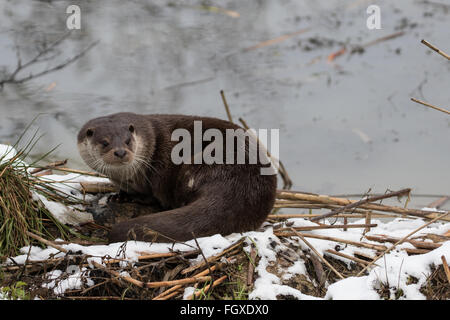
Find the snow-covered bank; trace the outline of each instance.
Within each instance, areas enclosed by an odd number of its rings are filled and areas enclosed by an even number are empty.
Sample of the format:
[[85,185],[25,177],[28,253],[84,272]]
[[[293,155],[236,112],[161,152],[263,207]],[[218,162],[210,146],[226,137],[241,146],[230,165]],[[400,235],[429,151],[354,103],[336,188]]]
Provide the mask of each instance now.
[[[359,277],[348,275],[342,280],[325,279],[321,295],[303,289],[294,280],[301,278],[313,286],[321,286],[308,269],[306,255],[315,255],[302,239],[296,236],[277,236],[277,228],[318,226],[317,224],[302,218],[292,218],[280,223],[265,222],[260,230],[239,234],[232,234],[227,236],[215,235],[194,240],[183,243],[153,243],[132,241],[102,245],[59,244],[63,251],[50,246],[44,249],[36,246],[21,247],[21,255],[7,259],[5,266],[23,265],[28,262],[61,259],[70,256],[83,258],[83,265],[74,264],[56,268],[44,274],[41,287],[53,290],[55,296],[64,296],[66,291],[92,287],[95,283],[91,271],[99,269],[94,264],[105,264],[105,257],[120,259],[118,273],[130,277],[130,268],[134,268],[142,255],[155,253],[186,252],[200,248],[203,254],[189,260],[191,265],[199,263],[204,259],[217,255],[243,237],[246,244],[243,248],[249,257],[253,244],[258,257],[254,270],[255,274],[252,289],[247,298],[252,299],[281,299],[285,297],[300,299],[383,299],[386,295],[380,296],[380,288],[388,286],[390,299],[426,299],[421,290],[433,268],[442,264],[442,256],[450,262],[450,243],[444,235],[450,230],[450,223],[439,221],[431,224],[414,234],[414,237],[424,237],[423,242],[433,243],[435,248],[424,254],[410,255],[403,249],[415,249],[411,243],[405,242],[397,246],[382,259],[378,260],[367,275]],[[303,234],[331,237],[381,246],[380,242],[370,241],[367,235],[382,235],[397,238],[402,238],[425,224],[426,220],[419,218],[406,218],[400,217],[389,221],[381,219],[372,219],[371,223],[377,225],[364,234],[361,228],[335,229],[326,229],[307,231]],[[106,183],[109,179],[86,176],[74,173],[63,175],[51,174],[38,178],[51,184],[56,189],[75,198],[90,201],[95,197],[82,192],[81,182]],[[339,241],[308,238],[308,242],[317,250],[320,255],[342,261],[350,269],[354,262],[341,256],[330,254],[331,249],[350,256],[361,255],[374,258],[379,252],[372,248],[340,243]],[[39,200],[61,223],[74,225],[94,220],[81,204],[71,206],[48,200],[42,194],[33,193],[34,200]],[[193,284],[184,288],[184,298],[190,296],[194,291]],[[432,234],[441,238],[439,244],[434,244],[426,234]],[[353,224],[365,224],[365,219],[352,221]],[[0,145],[3,149],[10,152],[14,157],[15,151]],[[387,242],[382,244],[388,248],[393,244]],[[281,262],[280,256],[284,256],[285,262]],[[436,213],[435,209],[427,209]]]
[[[442,263],[441,258],[442,254],[450,261],[450,241],[446,241],[440,247],[425,254],[409,256],[402,248],[412,246],[407,243],[402,244],[378,262],[368,275],[360,277],[350,277],[331,284],[326,284],[327,288],[325,299],[382,299],[377,291],[383,283],[389,283],[404,293],[399,299],[426,299],[420,290],[431,270],[431,266],[437,266]],[[217,254],[244,236],[248,244],[254,243],[260,260],[255,269],[256,277],[253,290],[249,295],[249,299],[277,299],[277,296],[292,296],[298,299],[319,299],[283,283],[283,281],[297,275],[309,276],[302,259],[298,259],[294,264],[288,267],[277,265],[277,254],[297,247],[301,250],[308,250],[307,246],[296,236],[283,241],[273,233],[273,228],[267,223],[265,231],[254,231],[241,234],[233,234],[225,237],[218,235],[198,239],[198,243],[206,258]],[[87,259],[91,267],[92,260],[102,264],[102,257],[120,258],[130,262],[137,262],[139,256],[145,253],[160,253],[174,251],[189,251],[196,247],[196,243],[192,240],[182,244],[151,243],[132,241],[128,241],[125,246],[121,243],[114,243],[107,245],[98,245],[84,246],[77,244],[65,244],[61,246],[67,250],[91,256]],[[48,274],[49,283],[45,285],[49,288],[53,288],[57,294],[62,295],[66,289],[80,289],[81,279],[85,279],[85,285],[89,286],[94,284],[89,279],[89,268],[80,269],[53,272]],[[378,222],[379,226],[373,229],[372,234],[401,235],[416,227],[421,221],[397,219],[388,223]],[[25,247],[21,249],[22,255],[13,258],[18,265],[24,263],[29,252],[28,261],[62,257],[66,254],[53,248]],[[348,231],[330,230],[313,232],[318,234],[322,233],[342,238],[359,240],[361,236],[354,228]],[[327,256],[325,250],[337,247],[335,242],[316,239],[309,239],[310,243],[323,255]],[[435,223],[422,230],[421,234],[433,233],[440,234],[449,230],[450,224]],[[370,249],[362,249],[348,245],[340,251],[351,255],[356,248],[360,251],[365,250],[369,253]],[[297,226],[310,225],[309,221],[302,219],[288,219]],[[62,281],[54,281],[63,274],[63,271],[71,274]],[[407,280],[411,276],[419,280],[415,284]],[[192,260],[192,265],[204,258],[200,256]],[[350,264],[349,260],[336,256],[334,257]],[[277,269],[276,273],[268,271],[270,267]],[[187,287],[186,292],[191,293],[193,288]],[[246,246],[245,250],[249,251],[250,246]]]

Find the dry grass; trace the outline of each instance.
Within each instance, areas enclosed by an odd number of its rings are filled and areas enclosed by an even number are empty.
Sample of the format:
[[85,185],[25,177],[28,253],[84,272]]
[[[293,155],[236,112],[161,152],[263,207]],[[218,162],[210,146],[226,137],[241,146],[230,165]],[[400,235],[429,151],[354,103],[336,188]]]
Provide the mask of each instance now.
[[[19,149],[17,154],[13,155],[14,149],[11,148],[7,153],[0,155],[0,256],[8,256],[18,254],[20,248],[30,243],[30,239],[26,233],[27,231],[52,238],[56,237],[67,238],[69,233],[69,229],[57,221],[49,211],[39,203],[33,199],[32,192],[43,194],[49,199],[65,203],[74,202],[74,200],[60,193],[52,187],[50,183],[43,181],[29,173],[29,169],[33,164],[28,165],[24,161],[35,144],[39,139],[36,132],[25,146]],[[38,161],[46,158],[50,152],[42,156]],[[17,147],[23,136],[23,134],[13,148]]]

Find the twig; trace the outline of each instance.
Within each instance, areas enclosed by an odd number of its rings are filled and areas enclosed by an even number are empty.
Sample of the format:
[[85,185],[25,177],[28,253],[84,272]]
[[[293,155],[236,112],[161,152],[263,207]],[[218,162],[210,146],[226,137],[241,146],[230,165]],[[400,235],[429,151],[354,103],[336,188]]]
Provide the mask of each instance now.
[[203,252],[203,251],[200,246],[194,233],[195,232],[191,232],[198,249],[199,250],[205,264],[206,264],[207,268],[208,271],[210,275],[212,275],[212,271],[210,262],[208,261]]
[[66,165],[68,160],[69,159],[67,159],[60,161],[56,161],[48,164],[47,166],[43,167],[35,168],[31,170],[30,171],[29,173],[33,175],[42,171],[46,169],[51,169],[55,167],[60,167],[58,166]]
[[450,114],[450,111],[447,110],[439,107],[437,107],[428,103],[422,101],[414,98],[411,98],[412,101],[426,106],[434,109],[445,113]]
[[421,43],[425,45],[431,49],[444,57],[449,60],[450,60],[450,55],[447,54],[439,49],[435,46],[431,44],[427,41],[423,39],[422,38]]
[[116,271],[109,269],[94,261],[93,260],[93,265],[98,268],[116,277],[118,277],[136,286],[143,288],[155,288],[171,286],[199,282],[211,281],[211,277],[207,276],[193,277],[170,281],[148,282],[144,282],[140,281],[128,276],[123,275]]
[[204,288],[187,297],[187,300],[190,300],[194,298],[194,297],[197,298],[203,293],[207,291],[211,288],[213,288],[220,284],[226,280],[228,276],[226,275],[223,276],[212,283],[213,284],[208,285]]
[[98,177],[102,177],[106,178],[108,177],[104,175],[96,172],[90,172],[81,170],[73,169],[62,167],[63,168],[57,167],[53,167],[52,169],[59,171],[67,172],[72,173],[77,173],[82,175],[86,175]]
[[384,195],[375,196],[369,197],[365,199],[351,203],[340,208],[334,210],[330,212],[317,217],[311,218],[311,221],[315,221],[335,215],[343,211],[358,207],[364,204],[377,201],[379,200],[397,196],[398,197],[410,193],[411,189],[407,188],[408,189],[404,189],[394,192],[388,193]]
[[68,250],[58,245],[54,244],[54,243],[39,236],[35,234],[28,231],[25,231],[26,234],[30,237],[41,242],[58,250],[65,253],[68,253]]
[[118,192],[118,189],[114,184],[110,183],[91,182],[85,181],[86,182],[81,182],[79,183],[84,193],[94,193],[92,194],[101,193]]
[[[357,202],[357,201],[346,199],[344,198],[332,197],[324,195],[309,194],[300,192],[289,191],[283,190],[277,190],[277,198],[280,199],[296,200],[309,201],[313,202],[320,203],[345,206],[352,203]],[[401,214],[430,219],[437,217],[441,220],[450,221],[450,218],[442,217],[436,213],[428,211],[420,210],[408,209],[400,207],[390,206],[371,203],[369,204],[364,204],[360,205],[360,209],[361,208],[374,211],[381,211]]]
[[94,261],[92,261],[92,264],[99,269],[100,269],[114,276],[122,279],[129,283],[139,287],[144,288],[145,287],[145,283],[141,281],[135,279],[131,277],[123,275],[116,271],[109,269],[102,265]]
[[[267,219],[281,220],[295,218],[303,218],[305,219],[315,217],[321,215],[319,214],[287,214],[282,213],[278,214],[272,214],[267,216]],[[366,213],[362,214],[339,214],[334,217],[338,218],[366,218]],[[397,215],[381,213],[378,213],[376,214],[372,214],[371,217],[374,218],[395,218],[399,216]]]
[[[281,160],[277,159],[271,155],[269,151],[267,150],[266,149],[267,154],[272,160],[275,159],[277,160],[272,162],[274,165],[278,164],[278,168],[277,168],[279,173],[282,178],[283,182],[283,189],[289,189],[291,188],[293,183],[288,174]],[[244,128],[247,130],[251,129],[250,128],[243,118],[239,118],[239,120]],[[257,136],[256,138],[259,143],[259,140]]]
[[247,287],[250,287],[253,283],[253,275],[256,261],[255,261],[257,253],[254,247],[255,246],[251,246],[250,252],[248,269],[247,276]]
[[35,74],[31,74],[28,76],[21,79],[15,80],[11,82],[15,83],[22,83],[27,81],[33,79],[40,77],[47,74],[61,69],[67,66],[75,61],[81,57],[92,48],[100,42],[98,41],[94,41],[96,42],[92,43],[87,47],[79,53],[71,58],[62,63],[59,64],[54,67],[45,70]]
[[[245,238],[242,238],[236,242],[225,249],[220,253],[214,256],[212,256],[206,259],[208,263],[218,260],[221,257],[227,253],[235,249],[240,246],[243,242]],[[187,268],[181,271],[181,274],[186,274],[193,271],[203,267],[206,266],[205,260],[193,266]]]
[[188,284],[192,283],[201,282],[211,281],[211,276],[202,276],[198,277],[194,276],[196,277],[192,277],[176,280],[167,281],[153,282],[149,282],[145,283],[145,287],[150,288],[155,288],[171,286],[183,284]]
[[291,228],[291,229],[295,234],[296,236],[300,237],[307,246],[310,247],[313,252],[329,267],[332,271],[342,279],[345,279],[327,260],[306,240],[303,235],[295,230],[296,229]]
[[[173,296],[173,295],[169,294],[182,288],[182,285],[177,285],[168,289],[152,299],[153,300],[166,300]],[[221,264],[215,264],[210,268],[198,273],[194,275],[194,277],[198,277],[205,276],[211,272],[216,270],[220,265]]]
[[[372,215],[370,211],[369,210],[366,214],[365,221],[366,225],[369,225],[371,221]],[[370,232],[370,227],[368,227],[364,230],[364,234],[368,232]]]
[[424,254],[430,252],[430,250],[426,249],[409,248],[405,248],[403,249],[408,255],[419,254]]
[[322,263],[319,260],[316,256],[316,255],[311,254],[309,257],[313,265],[316,276],[318,280],[319,286],[321,287],[326,283],[327,277],[323,269]]
[[224,106],[226,110],[227,116],[230,122],[233,123],[234,123],[232,119],[231,113],[226,99],[224,93],[224,92],[222,89],[220,92]]
[[378,225],[376,224],[368,224],[370,225],[364,224],[345,224],[343,225],[325,225],[313,226],[297,227],[281,228],[276,231],[287,231],[293,229],[297,231],[309,231],[313,230],[330,229],[337,229],[356,228],[376,227]]
[[[367,248],[381,251],[386,249],[386,246],[381,245],[377,245],[363,242],[352,241],[350,240],[333,237],[325,236],[314,234],[306,234],[306,233],[302,236],[309,238],[314,238],[318,239],[331,241],[344,243],[352,245],[359,247],[363,247]],[[295,236],[296,234],[292,232],[282,232],[274,231],[275,236],[287,237],[291,236]]]
[[403,31],[400,31],[389,35],[378,38],[363,45],[361,46],[364,48],[377,44],[384,41],[393,39],[401,36],[405,34],[404,33]]
[[442,254],[441,259],[443,263],[443,266],[447,279],[450,285],[450,270],[448,264],[444,255],[443,256]]
[[[171,297],[173,296],[169,294],[173,292],[173,291],[177,291],[182,288],[182,285],[177,285],[168,289],[152,299],[153,300],[166,300]],[[217,269],[221,264],[216,264],[212,266],[212,267],[202,271],[194,275],[194,277],[197,277],[204,276]]]
[[284,35],[278,37],[273,39],[261,42],[253,46],[246,48],[243,50],[244,52],[253,50],[278,43],[279,43],[297,35],[303,34],[304,33],[310,30],[310,28],[304,28],[306,29],[299,30],[299,31]]
[[353,261],[360,265],[364,266],[363,267],[367,265],[369,262],[362,259],[357,258],[343,253],[341,252],[336,251],[332,249],[327,249],[325,252],[339,256]]
[[438,220],[440,218],[442,218],[450,214],[450,211],[446,213],[441,215],[435,218],[418,228],[413,231],[398,241],[392,246],[379,255],[369,264],[362,270],[356,275],[359,276],[363,274],[369,267],[386,254],[390,252],[392,250],[398,245],[402,243],[406,240],[411,236],[419,231],[424,228]]
[[[440,247],[442,245],[438,243],[437,243],[413,240],[409,239],[404,241],[410,243],[413,245],[417,248],[427,249],[431,249],[432,250]],[[386,242],[395,243],[401,239],[397,238],[385,236],[366,235],[365,237],[369,240],[373,241],[382,242]]]
[[450,200],[450,196],[444,196],[434,201],[428,205],[426,206],[430,208],[434,208],[438,209],[442,207],[446,202]]
[[163,258],[172,257],[180,255],[192,255],[200,252],[197,250],[192,250],[194,251],[180,252],[176,252],[156,253],[145,253],[141,252],[142,256],[141,254],[138,258],[139,261],[151,259]]

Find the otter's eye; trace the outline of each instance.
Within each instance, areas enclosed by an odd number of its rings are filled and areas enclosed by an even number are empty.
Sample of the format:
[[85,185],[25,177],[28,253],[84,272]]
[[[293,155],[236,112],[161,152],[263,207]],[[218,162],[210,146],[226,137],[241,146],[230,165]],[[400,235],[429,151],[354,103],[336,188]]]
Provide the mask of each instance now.
[[129,138],[124,142],[128,145],[130,145],[131,141],[131,139]]
[[93,135],[93,130],[91,129],[87,129],[86,134],[87,137],[92,137]]
[[109,142],[105,140],[102,140],[100,143],[105,147],[107,147],[109,144]]
[[135,129],[133,125],[131,125],[129,126],[129,130],[132,134],[133,133]]

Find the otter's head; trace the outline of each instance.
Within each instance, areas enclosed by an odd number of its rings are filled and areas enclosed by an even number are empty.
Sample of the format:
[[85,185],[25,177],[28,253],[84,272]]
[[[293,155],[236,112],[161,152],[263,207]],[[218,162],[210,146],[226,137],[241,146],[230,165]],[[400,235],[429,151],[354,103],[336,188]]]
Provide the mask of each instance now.
[[122,171],[128,169],[133,169],[141,163],[140,159],[142,158],[143,142],[138,133],[132,118],[124,116],[119,117],[115,115],[92,119],[85,124],[78,134],[78,147],[80,154],[85,162],[93,169],[110,176],[114,171]]

